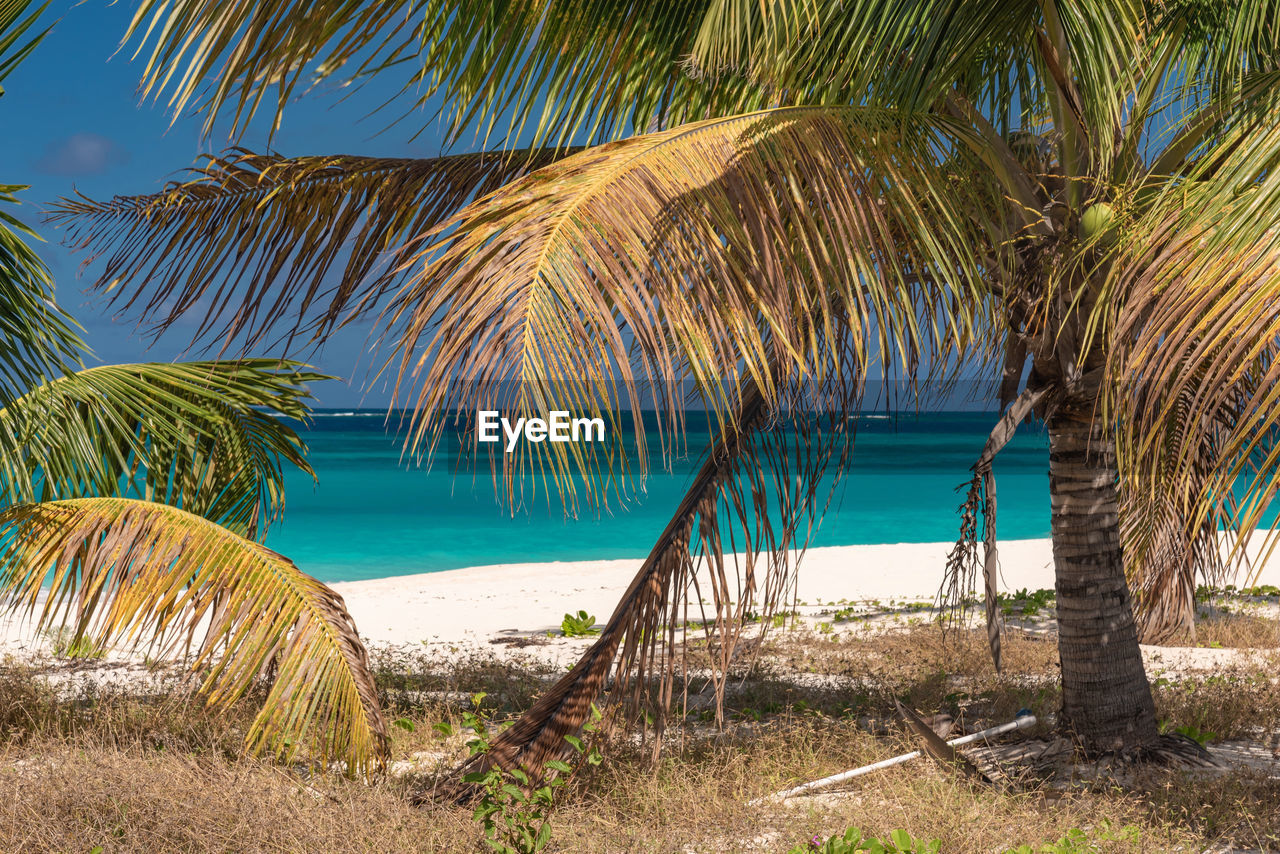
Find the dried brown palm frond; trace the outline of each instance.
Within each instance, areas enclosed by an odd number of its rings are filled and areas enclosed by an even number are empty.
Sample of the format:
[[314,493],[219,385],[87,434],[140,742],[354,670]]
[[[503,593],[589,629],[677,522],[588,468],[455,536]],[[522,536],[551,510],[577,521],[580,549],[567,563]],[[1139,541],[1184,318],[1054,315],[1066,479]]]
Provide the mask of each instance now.
[[[938,596],[949,622],[962,622],[967,618],[969,594],[973,590],[980,567],[983,581],[985,615],[989,647],[996,670],[1001,670],[1001,642],[1002,620],[997,599],[999,575],[999,558],[997,542],[997,493],[993,465],[995,458],[1014,436],[1018,426],[1034,412],[1049,392],[1045,387],[1025,391],[1010,403],[990,434],[978,459],[971,468],[973,475],[968,485],[965,499],[960,508],[961,520],[960,536],[948,556],[943,581]],[[979,561],[978,544],[981,532],[982,556]]]
[[[744,389],[733,431],[715,439],[700,470],[596,640],[571,671],[496,739],[488,752],[468,761],[465,772],[494,767],[521,768],[537,778],[549,760],[568,758],[573,750],[565,737],[578,735],[613,674],[609,697],[631,721],[649,721],[659,735],[675,701],[677,676],[683,672],[686,698],[692,679],[704,680],[720,714],[730,667],[740,656],[741,632],[754,613],[766,627],[772,614],[794,590],[795,570],[834,492],[854,442],[848,415],[855,409],[863,385],[857,375],[831,380],[822,387],[800,384],[785,389],[782,408],[770,407],[754,383]],[[700,622],[707,642],[708,662],[692,665],[681,651]],[[448,796],[465,795],[465,789],[452,788]]]
[[[1232,494],[1222,504],[1196,505],[1206,486],[1213,478],[1215,468],[1223,462],[1220,452],[1221,441],[1238,424],[1243,396],[1213,413],[1214,423],[1201,428],[1194,423],[1189,392],[1184,392],[1181,401],[1171,407],[1162,407],[1158,401],[1135,400],[1133,408],[1138,411],[1164,411],[1171,423],[1161,426],[1161,446],[1146,455],[1148,464],[1162,466],[1155,479],[1121,470],[1121,523],[1126,567],[1135,601],[1135,615],[1142,640],[1147,643],[1165,643],[1181,636],[1195,636],[1195,593],[1198,582],[1218,587],[1244,562],[1245,554],[1227,549],[1222,537],[1236,534],[1233,523],[1238,507]],[[1121,460],[1133,459],[1132,449],[1121,450]],[[1161,477],[1164,487],[1153,490],[1150,481]],[[1121,437],[1132,439],[1127,431],[1120,430]],[[1126,474],[1138,482],[1130,487]]]
[[[1258,112],[1275,117],[1280,106],[1254,103],[1246,121],[1219,130],[1220,142],[1189,167],[1186,182],[1164,194],[1130,248],[1138,263],[1122,269],[1110,285],[1123,297],[1116,301],[1108,404],[1117,424],[1125,503],[1132,517],[1126,557],[1132,559],[1137,589],[1153,613],[1148,631],[1156,638],[1187,627],[1197,575],[1212,584],[1231,566],[1244,565],[1245,549],[1280,486],[1280,244],[1274,224],[1280,216],[1280,134],[1274,122],[1260,132]],[[1274,547],[1274,529],[1265,532],[1262,554]]]
[[69,625],[75,637],[105,648],[118,642],[158,646],[167,655],[187,648],[194,633],[204,633],[192,666],[203,675],[201,690],[209,706],[224,708],[236,702],[274,667],[274,676],[267,696],[246,737],[249,748],[292,759],[306,747],[306,759],[323,762],[342,760],[353,773],[379,768],[386,758],[387,735],[366,653],[340,596],[274,552],[182,509],[134,499],[91,498],[17,505],[0,512],[0,590],[6,609],[34,616],[36,629]]
[[188,509],[250,539],[259,537],[284,510],[284,463],[313,474],[301,439],[281,416],[302,420],[307,416],[308,384],[326,378],[296,363],[266,359],[234,361],[111,365],[80,370],[45,382],[0,411],[0,430],[13,439],[13,446],[0,452],[0,503],[129,494]]
[[194,314],[199,321],[192,340],[237,340],[246,352],[275,332],[290,337],[306,331],[314,342],[332,330],[363,300],[370,300],[399,281],[393,262],[402,246],[453,215],[464,204],[559,156],[539,151],[486,152],[421,159],[340,155],[291,158],[234,149],[221,156],[212,156],[158,193],[97,202],[82,196],[55,204],[51,220],[67,224],[68,242],[78,248],[93,247],[86,264],[103,254],[108,257],[94,285],[139,319],[163,331],[179,318]]
[[[623,408],[637,414],[651,393],[660,432],[679,422],[686,379],[721,423],[732,426],[731,396],[747,379],[757,384],[768,407],[777,403],[777,389],[814,367],[810,359],[821,340],[851,330],[846,362],[831,369],[861,372],[876,349],[885,363],[913,371],[922,353],[964,353],[990,321],[990,303],[971,247],[985,244],[981,223],[961,213],[942,161],[950,127],[945,120],[917,124],[889,111],[854,107],[781,109],[702,122],[590,149],[543,168],[470,205],[431,235],[414,261],[414,275],[389,308],[386,334],[396,350],[398,400],[416,411],[412,449],[428,453],[440,436],[444,413],[496,410],[527,417],[557,407],[616,421]],[[589,502],[603,500],[602,459],[626,458],[626,447],[606,445],[542,445],[503,456],[508,499],[529,472],[543,470],[570,506],[576,506],[580,476]],[[637,430],[637,454],[643,471],[643,430]]]

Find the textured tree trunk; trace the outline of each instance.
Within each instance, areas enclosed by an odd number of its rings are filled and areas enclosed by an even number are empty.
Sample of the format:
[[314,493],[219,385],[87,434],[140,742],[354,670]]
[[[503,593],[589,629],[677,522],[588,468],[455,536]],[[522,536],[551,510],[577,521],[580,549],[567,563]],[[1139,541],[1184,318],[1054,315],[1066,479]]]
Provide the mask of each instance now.
[[1153,701],[1143,666],[1122,558],[1114,444],[1108,435],[1099,436],[1092,426],[1092,404],[1076,408],[1065,407],[1049,420],[1051,504],[1063,694],[1064,725],[1078,737],[1085,750],[1126,752],[1153,745],[1159,739]]

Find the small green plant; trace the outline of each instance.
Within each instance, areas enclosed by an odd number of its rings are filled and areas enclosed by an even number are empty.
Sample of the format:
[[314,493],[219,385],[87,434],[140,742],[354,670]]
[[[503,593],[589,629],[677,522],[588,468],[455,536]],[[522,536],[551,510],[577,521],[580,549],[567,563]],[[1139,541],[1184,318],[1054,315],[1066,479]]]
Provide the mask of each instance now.
[[98,645],[88,638],[81,637],[77,638],[71,630],[63,628],[46,632],[52,644],[52,653],[55,657],[81,660],[102,659],[106,653],[106,649]]
[[1025,617],[1037,616],[1044,609],[1054,601],[1056,594],[1053,589],[1039,589],[1032,592],[1026,588],[1022,588],[1011,594],[997,593],[997,602],[1002,613],[1006,616],[1011,616],[1015,614]]
[[831,837],[824,841],[815,835],[809,842],[792,848],[787,854],[853,854],[860,852],[871,852],[871,854],[938,854],[941,850],[941,842],[936,839],[926,841],[914,838],[905,830],[894,830],[886,838],[864,837],[858,827],[850,827],[843,835]]
[[575,614],[565,613],[561,626],[562,632],[565,637],[580,637],[598,635],[600,630],[595,628],[596,618],[584,610],[580,610]]
[[1189,724],[1175,728],[1174,732],[1194,741],[1202,747],[1217,737],[1215,733],[1201,730],[1200,728],[1194,725]]
[[1069,829],[1065,835],[1054,842],[1048,843],[1036,848],[1026,844],[1006,850],[1005,854],[1091,854],[1109,850],[1113,847],[1097,844],[1116,842],[1138,843],[1142,831],[1135,825],[1127,825],[1113,829],[1109,822],[1102,821],[1092,835],[1081,828],[1075,827]]
[[[478,786],[482,792],[472,817],[481,826],[484,842],[490,850],[499,854],[535,854],[546,847],[551,837],[550,815],[555,804],[555,792],[566,784],[574,772],[573,767],[562,761],[554,760],[545,764],[552,775],[536,782],[521,769],[504,770],[496,767],[466,775],[464,781]],[[485,694],[472,696],[472,709],[463,712],[461,726],[474,734],[467,744],[472,756],[488,753],[494,736],[509,726],[510,721],[493,728],[478,714]],[[601,760],[599,752],[590,748],[577,736],[565,736],[565,740],[582,761],[589,765],[598,765]],[[592,719],[583,729],[589,735],[596,730],[601,714],[593,704],[591,709]],[[436,730],[447,737],[453,730],[447,723],[436,724]]]

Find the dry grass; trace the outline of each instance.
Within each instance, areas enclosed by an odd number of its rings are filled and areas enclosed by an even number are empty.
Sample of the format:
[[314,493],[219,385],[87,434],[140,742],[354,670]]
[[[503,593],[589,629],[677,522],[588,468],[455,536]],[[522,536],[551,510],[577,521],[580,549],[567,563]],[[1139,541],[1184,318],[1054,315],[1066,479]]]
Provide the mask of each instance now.
[[[1253,848],[1280,848],[1280,783],[1243,774],[1196,781],[1174,771],[1147,771],[1126,789],[1098,782],[1010,795],[972,786],[919,762],[864,778],[845,792],[762,808],[747,803],[786,786],[893,755],[906,747],[891,716],[893,698],[904,698],[925,711],[950,711],[968,730],[1026,707],[1047,718],[1057,706],[1056,653],[1052,639],[1014,631],[1006,638],[1006,672],[995,674],[979,636],[966,634],[943,641],[933,625],[913,625],[897,631],[778,631],[759,648],[755,666],[728,698],[724,731],[707,723],[708,711],[694,708],[683,727],[674,727],[660,761],[652,763],[648,749],[622,737],[604,745],[607,762],[578,776],[563,792],[550,850],[564,852],[784,851],[815,834],[832,834],[853,823],[881,835],[896,828],[940,839],[946,852],[991,852],[1024,842],[1037,848],[1081,827],[1106,851],[1198,850],[1229,842]],[[405,797],[413,779],[391,779],[371,786],[332,775],[313,775],[246,757],[239,742],[252,705],[213,717],[171,695],[144,696],[82,684],[55,694],[30,672],[8,667],[0,677],[0,851],[207,852],[475,852],[480,839],[467,811],[450,807],[412,808]],[[393,720],[393,753],[398,761],[427,757],[426,779],[464,755],[460,734],[444,738],[432,725],[457,720],[474,692],[484,691],[486,713],[509,716],[526,707],[557,671],[532,659],[510,660],[482,654],[443,665],[422,652],[384,651],[375,656],[380,688]],[[1260,730],[1280,731],[1280,691],[1269,673],[1241,670],[1200,678],[1157,678],[1157,702],[1168,727],[1194,726],[1219,738],[1257,737]]]

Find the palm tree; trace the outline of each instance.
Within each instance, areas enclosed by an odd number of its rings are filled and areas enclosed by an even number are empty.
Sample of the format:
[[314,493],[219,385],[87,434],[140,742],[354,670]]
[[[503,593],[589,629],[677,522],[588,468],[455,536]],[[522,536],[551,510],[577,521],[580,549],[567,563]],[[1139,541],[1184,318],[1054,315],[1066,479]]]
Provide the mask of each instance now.
[[[35,235],[8,211],[0,208],[0,377],[0,608],[32,618],[32,630],[68,629],[73,647],[103,649],[122,641],[168,656],[192,651],[191,667],[203,676],[199,689],[211,708],[228,708],[271,675],[269,691],[246,737],[248,748],[291,758],[306,750],[312,760],[344,760],[352,770],[372,768],[385,760],[387,736],[364,647],[340,596],[258,542],[284,509],[284,467],[291,466],[313,475],[304,443],[283,418],[304,420],[308,416],[309,384],[327,378],[298,363],[273,358],[84,367],[78,327],[55,303],[49,271],[23,239]],[[21,41],[41,13],[24,0],[0,2],[0,79],[34,48],[43,33]],[[19,186],[0,187],[0,203],[15,204]]]
[[[278,122],[300,83],[402,77],[409,108],[441,106],[453,139],[478,126],[490,151],[419,160],[228,153],[153,196],[65,201],[59,214],[74,241],[108,256],[98,285],[161,328],[207,298],[201,330],[208,339],[285,332],[319,341],[339,323],[374,316],[403,400],[417,410],[412,448],[429,453],[451,410],[570,408],[605,417],[653,398],[662,442],[678,440],[688,380],[722,427],[701,471],[595,644],[572,671],[497,741],[488,761],[532,767],[560,753],[613,673],[616,694],[667,706],[677,629],[691,584],[710,584],[722,666],[747,608],[776,604],[822,499],[815,482],[843,443],[841,426],[872,376],[949,384],[976,362],[998,382],[1005,413],[975,464],[966,520],[948,568],[951,593],[962,596],[983,569],[993,650],[998,657],[993,458],[1016,424],[1033,414],[1047,425],[1065,725],[1086,750],[1144,754],[1159,741],[1126,571],[1152,638],[1189,625],[1196,573],[1212,578],[1240,554],[1276,487],[1276,232],[1280,182],[1280,45],[1274,4],[1068,0],[854,0],[679,0],[655,4],[551,0],[347,4],[152,2],[142,3],[128,34],[147,55],[144,91],[205,112],[209,128],[230,113],[233,136],[261,112]],[[517,503],[537,471],[569,507],[607,501],[618,487],[603,467],[628,448],[586,449],[541,445],[503,460],[507,498]],[[1236,549],[1224,555],[1217,534],[1224,525],[1238,533]],[[797,418],[798,432],[774,430],[780,415]],[[630,453],[644,472],[642,434]],[[735,579],[729,553],[747,553]]]

